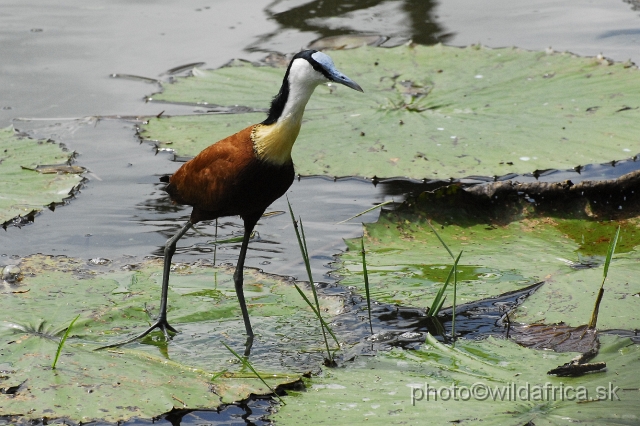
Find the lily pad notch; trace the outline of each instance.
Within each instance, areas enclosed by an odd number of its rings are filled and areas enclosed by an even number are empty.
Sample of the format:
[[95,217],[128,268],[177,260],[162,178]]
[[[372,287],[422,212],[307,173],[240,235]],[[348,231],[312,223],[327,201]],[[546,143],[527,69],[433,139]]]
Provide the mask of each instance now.
[[36,215],[45,207],[54,210],[57,206],[65,203],[76,194],[82,185],[84,179],[81,175],[86,169],[72,164],[74,160],[74,153],[69,153],[63,144],[58,144],[51,140],[35,140],[11,126],[0,130],[0,225],[5,229],[12,224],[20,226],[33,221]]

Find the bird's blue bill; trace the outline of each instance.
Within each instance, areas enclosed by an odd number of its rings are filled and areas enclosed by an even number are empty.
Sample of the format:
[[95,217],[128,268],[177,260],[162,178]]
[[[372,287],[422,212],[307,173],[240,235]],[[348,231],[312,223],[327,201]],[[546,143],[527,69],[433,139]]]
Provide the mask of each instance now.
[[316,52],[311,55],[314,60],[323,66],[329,75],[331,80],[344,85],[360,92],[363,92],[363,90],[358,84],[342,73],[336,68],[331,58],[327,55],[321,52]]

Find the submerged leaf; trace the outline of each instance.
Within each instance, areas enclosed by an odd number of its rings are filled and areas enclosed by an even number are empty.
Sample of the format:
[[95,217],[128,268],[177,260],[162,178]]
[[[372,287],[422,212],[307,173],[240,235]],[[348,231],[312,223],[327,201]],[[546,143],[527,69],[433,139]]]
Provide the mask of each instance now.
[[598,337],[596,331],[584,325],[573,327],[562,324],[554,324],[550,325],[542,324],[533,324],[529,325],[520,325],[512,326],[510,334],[511,338],[521,345],[532,348],[539,349],[549,349],[558,352],[577,352],[584,353],[595,350],[599,347]]

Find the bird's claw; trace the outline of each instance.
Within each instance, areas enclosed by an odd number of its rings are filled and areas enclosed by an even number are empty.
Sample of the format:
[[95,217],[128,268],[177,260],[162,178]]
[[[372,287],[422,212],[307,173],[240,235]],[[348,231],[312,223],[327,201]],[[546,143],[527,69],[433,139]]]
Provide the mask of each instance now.
[[155,323],[151,325],[148,329],[141,333],[133,337],[126,340],[103,346],[102,346],[94,350],[98,350],[122,346],[140,339],[144,337],[157,328],[161,330],[163,333],[167,342],[171,339],[170,332],[174,334],[179,332],[171,326],[165,318],[159,318]]

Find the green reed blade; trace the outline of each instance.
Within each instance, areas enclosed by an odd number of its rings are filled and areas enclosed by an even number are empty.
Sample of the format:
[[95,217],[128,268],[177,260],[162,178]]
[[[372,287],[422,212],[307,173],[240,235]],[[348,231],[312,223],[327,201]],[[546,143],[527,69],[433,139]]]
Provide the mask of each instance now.
[[364,246],[364,236],[361,240],[361,250],[363,269],[364,280],[366,296],[368,311],[368,316],[371,334],[373,335],[372,321],[371,314],[371,303],[369,283],[367,268],[366,262],[366,258]]
[[334,340],[339,350],[340,346],[336,337],[329,326],[322,317],[313,304],[299,287],[295,282],[294,286],[303,299],[312,310],[316,316],[329,333]]
[[447,251],[452,259],[456,259],[455,258],[452,252],[444,241],[440,236],[433,225],[432,225],[430,221],[427,221],[427,223],[430,227],[436,236]]
[[63,336],[60,340],[58,345],[56,354],[52,365],[52,369],[55,369],[58,360],[63,347],[70,332],[74,324],[79,317],[81,315],[79,314],[71,321],[70,325],[67,328]]
[[616,233],[614,237],[611,241],[609,245],[603,271],[603,279],[596,300],[588,326],[591,330],[596,328],[600,304],[602,300],[604,293],[604,285],[607,278],[609,267],[618,241],[620,230],[620,226],[618,226]]
[[313,309],[320,321],[322,334],[330,361],[333,363],[333,357],[330,351],[325,329],[327,330],[339,346],[336,338],[326,322],[322,318],[320,312],[320,308],[316,290],[311,271],[310,263],[302,221],[296,222],[291,205],[288,199],[287,200],[290,214],[303,259],[306,268],[316,307]]
[[336,225],[345,223],[353,219],[363,215],[369,212],[382,207],[386,205],[390,204],[394,202],[395,201],[391,200],[379,204],[359,213],[349,218],[342,221],[336,223]]

